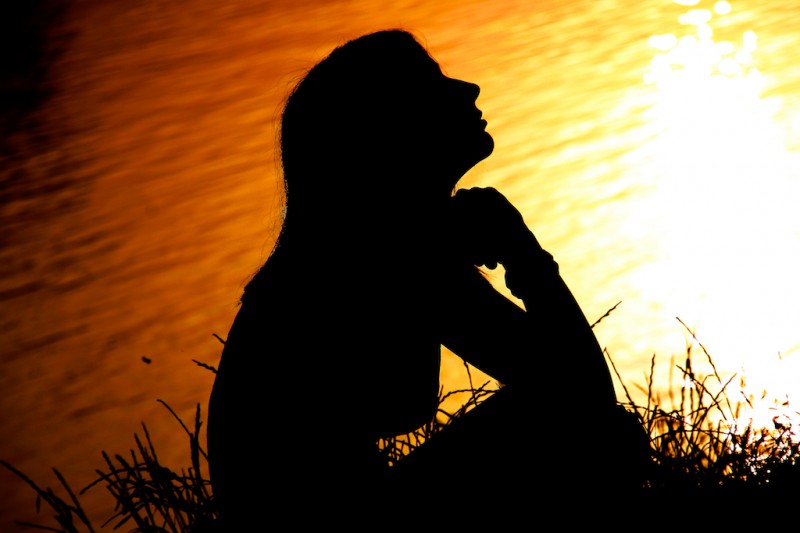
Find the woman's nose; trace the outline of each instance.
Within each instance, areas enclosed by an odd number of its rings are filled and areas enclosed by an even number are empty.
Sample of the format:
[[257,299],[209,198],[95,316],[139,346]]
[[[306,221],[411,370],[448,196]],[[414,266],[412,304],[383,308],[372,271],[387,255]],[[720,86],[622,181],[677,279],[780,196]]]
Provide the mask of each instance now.
[[477,99],[480,93],[480,88],[477,84],[469,82],[462,80],[456,80],[473,100]]

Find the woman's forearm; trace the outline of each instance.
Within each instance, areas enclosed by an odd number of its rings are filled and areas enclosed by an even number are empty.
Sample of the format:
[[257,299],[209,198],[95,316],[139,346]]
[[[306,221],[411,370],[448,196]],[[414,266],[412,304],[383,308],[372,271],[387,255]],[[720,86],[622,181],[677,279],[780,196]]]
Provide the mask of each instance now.
[[610,373],[602,350],[593,331],[577,301],[560,274],[558,266],[551,255],[540,247],[531,233],[531,244],[525,247],[523,252],[507,259],[505,264],[507,285],[510,291],[523,302],[528,318],[550,359],[544,363],[548,370],[565,379],[565,383],[575,385],[577,396],[590,398],[594,401],[616,403],[616,398]]

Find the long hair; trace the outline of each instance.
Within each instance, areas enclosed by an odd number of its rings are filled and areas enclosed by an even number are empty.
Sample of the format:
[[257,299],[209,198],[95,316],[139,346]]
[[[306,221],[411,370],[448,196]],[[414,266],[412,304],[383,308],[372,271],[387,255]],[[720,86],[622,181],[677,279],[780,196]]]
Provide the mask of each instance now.
[[[438,67],[419,40],[411,32],[391,28],[365,35],[340,45],[308,71],[294,87],[287,98],[280,118],[279,149],[284,190],[284,217],[277,241],[270,257],[246,287],[245,295],[254,293],[264,283],[269,263],[279,248],[298,235],[317,243],[326,241],[318,235],[322,221],[334,227],[338,235],[348,235],[353,228],[376,215],[376,209],[385,209],[387,201],[399,201],[395,195],[384,194],[393,188],[403,169],[415,163],[414,140],[420,136],[410,117],[422,107],[425,95],[421,89],[420,77],[438,74]],[[372,201],[374,197],[382,198],[380,204]],[[360,201],[366,194],[370,201]]]
[[[358,182],[365,172],[376,172],[375,165],[385,165],[386,158],[396,158],[404,145],[404,139],[414,135],[409,126],[407,113],[417,107],[421,96],[413,90],[419,83],[420,65],[432,62],[427,52],[413,35],[403,30],[385,30],[363,36],[339,46],[310,70],[289,95],[282,114],[279,138],[283,177],[287,196],[287,211],[306,201],[316,203],[340,192],[348,193],[367,184]],[[330,176],[332,172],[345,172],[349,174]]]

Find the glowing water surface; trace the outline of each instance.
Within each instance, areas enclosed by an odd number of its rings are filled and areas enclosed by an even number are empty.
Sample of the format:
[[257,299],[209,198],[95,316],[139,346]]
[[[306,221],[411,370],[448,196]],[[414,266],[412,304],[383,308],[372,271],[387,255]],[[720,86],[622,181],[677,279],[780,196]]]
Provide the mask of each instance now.
[[[511,0],[374,3],[364,0],[350,2],[240,1],[153,2],[76,2],[65,23],[73,35],[50,75],[59,90],[38,112],[42,134],[19,143],[22,156],[2,176],[20,175],[0,213],[4,227],[0,258],[2,309],[0,455],[45,485],[54,482],[49,468],[56,465],[78,488],[93,480],[101,450],[125,453],[144,420],[164,462],[185,466],[188,446],[179,427],[155,400],[162,397],[188,422],[198,401],[204,407],[213,377],[191,360],[217,364],[221,344],[211,334],[226,335],[243,284],[271,250],[278,213],[278,191],[272,154],[276,111],[294,79],[335,44],[364,32],[394,25],[417,30],[449,74],[481,84],[480,104],[496,142],[496,152],[464,179],[463,185],[495,186],[512,198],[545,247],[553,253],[591,322],[622,302],[595,330],[628,384],[643,383],[655,353],[658,391],[665,390],[671,355],[683,356],[690,336],[675,317],[692,327],[724,375],[746,371],[749,391],[769,390],[776,395],[798,395],[800,218],[795,214],[800,196],[800,66],[794,63],[800,12],[791,1],[737,2],[592,0],[519,2]],[[8,472],[0,472],[0,530],[13,519],[35,519],[32,491]],[[111,511],[101,489],[86,499],[91,514],[104,519]],[[442,380],[448,385],[464,383],[460,362],[447,358]],[[562,380],[569,391],[569,376],[541,376]]]

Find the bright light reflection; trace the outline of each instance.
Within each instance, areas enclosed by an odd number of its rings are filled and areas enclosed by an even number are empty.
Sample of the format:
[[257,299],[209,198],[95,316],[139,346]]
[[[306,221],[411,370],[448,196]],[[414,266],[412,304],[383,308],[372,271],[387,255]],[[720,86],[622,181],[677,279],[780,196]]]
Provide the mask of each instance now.
[[711,21],[712,15],[710,11],[705,9],[694,9],[696,10],[691,10],[684,14],[679,17],[679,21],[681,24],[694,25],[696,26]]
[[[800,228],[796,208],[800,199],[800,166],[797,155],[786,150],[783,131],[800,128],[800,117],[790,124],[780,125],[774,118],[782,103],[777,99],[762,98],[766,80],[756,66],[757,34],[747,30],[739,42],[713,41],[714,16],[731,13],[729,2],[716,2],[714,10],[692,9],[680,16],[684,35],[667,34],[651,36],[648,43],[656,51],[644,80],[656,88],[657,98],[650,118],[659,133],[650,147],[658,180],[656,205],[664,233],[660,241],[669,259],[662,270],[658,297],[667,302],[671,311],[695,325],[698,337],[709,349],[717,365],[746,377],[746,392],[758,400],[766,389],[770,398],[789,398],[793,412],[800,409],[800,365],[800,305],[800,252]],[[756,422],[769,425],[776,414],[785,415],[785,406],[770,404],[756,409]],[[693,6],[698,2],[676,1],[680,5]]]
[[717,1],[714,6],[714,10],[717,14],[724,15],[731,13],[731,6],[729,2],[725,1]]

